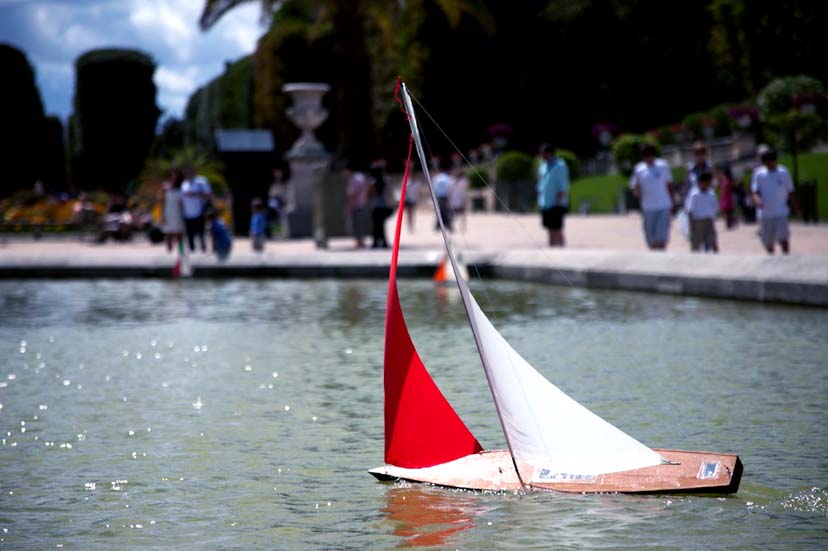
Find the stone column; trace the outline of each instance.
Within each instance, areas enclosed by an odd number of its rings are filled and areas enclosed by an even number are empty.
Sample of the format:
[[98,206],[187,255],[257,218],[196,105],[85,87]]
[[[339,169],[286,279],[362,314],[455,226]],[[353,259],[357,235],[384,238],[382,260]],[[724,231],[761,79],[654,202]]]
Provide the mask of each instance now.
[[326,83],[288,83],[283,86],[282,90],[291,95],[294,104],[285,111],[289,118],[303,132],[285,156],[290,164],[289,196],[285,231],[285,237],[294,238],[313,236],[318,248],[324,248],[328,245],[324,221],[324,199],[322,195],[322,183],[328,171],[332,156],[316,138],[314,132],[327,118],[328,112],[321,104],[322,96],[331,89]]

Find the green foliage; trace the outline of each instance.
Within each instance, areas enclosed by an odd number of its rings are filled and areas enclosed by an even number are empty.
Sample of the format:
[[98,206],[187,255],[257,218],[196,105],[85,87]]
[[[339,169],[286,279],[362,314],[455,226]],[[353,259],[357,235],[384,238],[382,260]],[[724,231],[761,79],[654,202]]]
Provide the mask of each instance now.
[[731,134],[732,130],[732,122],[727,111],[727,106],[723,105],[719,105],[706,112],[696,112],[686,115],[682,121],[682,125],[690,134],[692,139],[701,140],[707,139],[713,136],[726,136]]
[[124,63],[144,66],[147,69],[154,71],[155,66],[151,57],[137,50],[121,49],[111,48],[113,49],[98,49],[87,52],[78,57],[75,64],[76,70],[80,72],[88,65],[97,65],[101,63],[114,63],[119,64]]
[[647,133],[653,136],[660,144],[665,145],[671,145],[675,143],[675,132],[671,126],[663,126]]
[[682,121],[684,128],[689,132],[693,139],[704,139],[703,124],[703,114],[697,112],[686,115]]
[[225,73],[219,78],[219,91],[222,108],[219,115],[219,120],[222,128],[248,128],[252,123],[251,106],[252,92],[251,88],[252,80],[252,55],[248,55],[232,63],[226,65]]
[[472,167],[466,172],[466,176],[469,180],[470,188],[475,189],[484,189],[491,185],[489,170],[485,165],[477,165]]
[[185,127],[183,121],[175,118],[168,118],[163,124],[160,133],[156,136],[151,149],[150,157],[169,157],[185,145]]
[[574,180],[570,190],[570,197],[571,211],[579,213],[582,203],[589,203],[589,213],[596,214],[607,214],[615,212],[616,206],[627,184],[627,179],[617,174],[613,175],[590,176]]
[[[618,204],[629,185],[629,180],[620,174],[589,176],[574,180],[570,190],[571,211],[579,212],[583,203],[589,203],[589,214],[610,214],[616,212]],[[682,182],[684,177],[684,170],[681,166],[672,171],[674,182]],[[828,154],[825,159],[828,161]]]
[[820,81],[812,77],[803,75],[775,79],[769,83],[761,90],[757,99],[758,107],[766,119],[778,115],[786,113],[795,107],[794,100],[797,96],[808,94],[825,94],[825,88]]
[[[299,137],[299,131],[284,114],[291,103],[289,96],[282,91],[283,84],[290,82],[319,82],[330,83],[336,70],[333,63],[331,35],[332,30],[328,21],[320,19],[319,6],[309,2],[286,2],[275,15],[269,30],[260,40],[253,59],[252,98],[252,125],[256,128],[272,129],[278,149],[286,149]],[[316,132],[317,138],[330,149],[334,147],[334,135],[338,114],[332,109],[330,117]],[[331,95],[327,94],[323,100],[330,106]]]
[[[483,124],[503,119],[502,105],[511,105],[508,121],[516,130],[512,147],[530,151],[535,144],[549,140],[584,154],[595,149],[583,126],[597,120],[611,120],[620,127],[637,131],[680,120],[689,111],[737,98],[750,98],[772,76],[805,70],[826,81],[826,64],[814,63],[825,41],[821,35],[828,2],[785,0],[714,0],[675,3],[634,0],[514,2],[507,6],[488,0],[405,1],[358,0],[351,2],[298,0],[270,1],[269,5],[278,7],[269,33],[260,40],[255,57],[254,127],[272,128],[280,151],[289,146],[298,134],[283,114],[290,101],[281,91],[281,85],[294,79],[301,71],[333,86],[325,101],[331,116],[316,134],[325,145],[362,149],[366,155],[401,159],[407,131],[391,95],[395,75],[402,75],[416,96],[463,151],[478,147],[485,136]],[[545,72],[534,70],[528,51],[557,51],[553,63],[555,75],[578,75],[579,86],[544,86]],[[496,15],[497,40],[485,35],[470,17],[458,15],[458,8],[483,5]],[[631,59],[659,69],[648,95],[628,83]],[[208,24],[238,1],[210,0]],[[484,74],[498,75],[484,80],[486,93],[477,93]],[[613,45],[596,56],[596,43]],[[717,135],[726,131],[722,122],[714,126]],[[441,17],[439,12],[449,5],[450,18]],[[305,57],[322,45],[316,58]]]
[[201,150],[212,151],[215,145],[214,130],[220,128],[251,128],[253,121],[253,57],[249,55],[227,64],[223,73],[198,90],[191,96],[186,109],[185,120],[185,131],[190,143],[195,143]]
[[714,130],[714,135],[718,137],[728,136],[732,134],[733,128],[733,122],[728,113],[728,105],[719,105],[707,112],[707,121],[713,124]]
[[655,137],[647,135],[631,134],[622,134],[614,143],[612,149],[615,162],[622,174],[629,177],[636,163],[641,160],[640,151],[642,144],[647,143],[651,144],[656,147],[657,154],[660,154],[660,145],[658,141]]
[[496,163],[496,177],[499,182],[521,182],[535,180],[534,162],[533,158],[527,154],[519,151],[506,151],[498,159]]
[[[800,181],[809,181],[816,182],[817,188],[818,216],[820,221],[825,222],[828,218],[828,153],[806,153],[799,156]],[[790,156],[784,155],[780,157],[780,163],[786,166],[790,167],[793,160]]]
[[164,157],[158,157],[147,159],[140,176],[141,183],[159,183],[167,181],[173,168],[183,169],[188,166],[193,166],[199,174],[205,177],[209,182],[214,196],[222,197],[226,195],[228,190],[228,185],[223,173],[224,167],[222,163],[210,159],[207,154],[193,147],[184,147],[175,151],[171,155]]
[[821,65],[812,61],[824,51],[824,21],[828,12],[826,2],[803,2],[799,0],[711,0],[698,3],[708,11],[711,25],[708,42],[711,59],[717,70],[716,78],[723,89],[730,91],[730,97],[750,97],[773,76],[818,71],[821,78],[825,78],[825,72]]
[[89,52],[76,59],[75,115],[77,127],[73,129],[76,151],[74,162],[76,183],[83,189],[101,188],[114,191],[124,191],[128,183],[137,177],[154,139],[155,126],[159,113],[156,103],[156,88],[153,80],[154,64],[149,56],[133,50],[104,49]]
[[[478,36],[480,28],[493,32],[495,19],[488,12],[487,3],[476,0],[441,0],[427,4],[421,0],[391,2],[376,0],[359,0],[350,2],[297,0],[285,1],[259,0],[265,11],[274,15],[269,37],[262,39],[256,54],[255,108],[266,107],[266,114],[257,118],[257,125],[273,127],[278,142],[282,139],[282,129],[261,122],[266,118],[271,122],[284,121],[284,102],[280,83],[295,81],[329,82],[335,92],[329,101],[335,103],[329,122],[320,129],[318,135],[322,142],[332,141],[337,147],[336,155],[356,160],[365,160],[375,157],[386,136],[383,131],[396,107],[388,96],[395,76],[404,75],[408,81],[422,81],[425,62],[429,58],[428,37],[423,38],[420,31],[427,20],[433,19],[454,29],[471,20],[476,23],[474,30]],[[203,30],[210,28],[221,16],[245,0],[205,0],[200,23]],[[293,26],[292,46],[297,46],[300,39],[304,44],[304,50],[321,54],[319,64],[305,56],[283,55],[288,42],[279,29],[284,26]],[[293,79],[286,72],[296,68],[317,73],[313,78]],[[404,155],[398,151],[384,151],[390,158]],[[326,140],[327,127],[332,129],[332,140]],[[391,140],[391,148],[396,147],[396,136]],[[442,13],[445,17],[430,17]]]
[[556,155],[565,161],[568,169],[570,181],[573,181],[579,177],[581,165],[577,155],[572,151],[564,149],[557,149],[555,153]]
[[760,93],[757,102],[760,110],[764,116],[771,139],[793,154],[792,172],[794,181],[798,181],[799,172],[798,153],[806,151],[828,136],[828,108],[824,86],[816,79],[803,75],[781,78],[771,81]]

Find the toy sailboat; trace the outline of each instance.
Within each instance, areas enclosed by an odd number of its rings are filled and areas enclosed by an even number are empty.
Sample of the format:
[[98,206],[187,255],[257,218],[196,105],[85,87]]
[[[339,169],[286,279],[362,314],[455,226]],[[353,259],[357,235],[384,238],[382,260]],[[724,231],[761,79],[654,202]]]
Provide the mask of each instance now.
[[[396,93],[411,126],[412,137],[430,190],[451,265],[505,437],[508,449],[485,451],[437,387],[415,349],[404,320],[396,283],[397,265],[403,213],[402,204],[398,210],[390,270],[386,314],[384,368],[385,414],[385,465],[368,471],[380,480],[402,480],[477,490],[550,490],[585,493],[610,492],[636,493],[687,492],[736,493],[741,479],[742,465],[738,455],[650,448],[610,424],[562,392],[518,354],[496,330],[476,302],[460,272],[439,214],[410,96],[404,84],[398,83]],[[405,197],[408,168],[407,164],[401,197]]]
[[183,241],[179,241],[178,256],[173,268],[173,278],[188,278],[192,276],[192,269],[189,258],[184,247]]

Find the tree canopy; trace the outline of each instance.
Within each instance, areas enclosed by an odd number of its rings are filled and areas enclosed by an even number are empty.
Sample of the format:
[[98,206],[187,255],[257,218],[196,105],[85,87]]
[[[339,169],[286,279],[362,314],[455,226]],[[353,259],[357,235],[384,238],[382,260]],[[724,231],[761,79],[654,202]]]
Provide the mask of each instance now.
[[[373,0],[321,1],[304,0],[262,1],[263,13],[273,16],[270,32],[259,42],[254,71],[254,122],[276,128],[287,104],[277,85],[297,74],[332,85],[330,139],[340,155],[400,155],[392,146],[406,130],[391,97],[394,77],[401,74],[447,133],[463,148],[473,147],[488,139],[486,129],[499,122],[513,126],[510,147],[531,151],[542,141],[553,141],[586,155],[599,147],[590,129],[598,123],[610,123],[621,131],[636,133],[682,121],[688,113],[706,111],[727,102],[752,101],[760,89],[775,77],[804,73],[828,82],[828,65],[818,62],[828,54],[828,41],[822,40],[820,22],[828,20],[828,3],[811,0],[713,0],[679,3],[656,0],[525,0],[518,2],[448,0],[392,2]],[[243,0],[206,0],[201,22],[205,29]],[[438,139],[433,148],[439,152],[449,147]]]
[[156,122],[160,113],[156,104],[156,89],[153,79],[155,64],[149,56],[134,50],[105,49],[87,52],[76,60],[75,108],[72,133],[75,150],[73,175],[77,184],[86,188],[101,188],[116,191],[124,191],[128,183],[135,181],[143,165],[154,138]]
[[7,195],[20,188],[31,188],[37,179],[42,178],[39,148],[46,129],[46,122],[40,95],[35,82],[34,72],[25,54],[10,45],[0,44],[0,70],[4,78],[4,100],[0,105],[0,118],[3,127],[0,133],[0,163],[3,173],[0,179],[0,197]]

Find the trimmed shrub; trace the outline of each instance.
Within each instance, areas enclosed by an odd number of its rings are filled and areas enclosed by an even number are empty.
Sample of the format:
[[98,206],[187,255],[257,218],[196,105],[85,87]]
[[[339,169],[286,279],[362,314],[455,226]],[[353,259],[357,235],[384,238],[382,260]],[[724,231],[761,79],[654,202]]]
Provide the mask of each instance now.
[[761,90],[757,99],[759,110],[766,119],[782,114],[795,107],[795,101],[801,97],[811,95],[817,97],[825,95],[825,88],[820,81],[812,77],[804,75],[793,76],[775,79]]
[[484,189],[491,185],[491,177],[488,168],[483,165],[477,165],[466,171],[466,177],[469,179],[470,189]]
[[496,177],[499,182],[521,182],[535,179],[535,174],[533,170],[534,161],[532,157],[525,153],[517,151],[507,151],[500,156],[496,163]]
[[75,114],[77,123],[78,150],[76,182],[83,189],[101,188],[113,191],[124,191],[128,183],[136,179],[153,142],[159,111],[156,105],[156,89],[153,79],[155,65],[150,57],[136,50],[104,49],[91,51],[79,57],[76,62]]
[[623,134],[617,139],[613,145],[613,153],[614,159],[619,169],[625,176],[629,177],[636,163],[641,160],[640,151],[641,145],[644,143],[652,144],[656,148],[657,154],[660,154],[660,145],[657,139],[652,136],[633,134]]
[[715,107],[708,112],[708,119],[715,122],[714,131],[714,135],[718,137],[728,136],[732,134],[733,128],[733,121],[728,112],[728,105],[720,105]]
[[757,100],[759,108],[765,119],[772,142],[779,144],[792,155],[792,173],[794,184],[798,183],[799,176],[798,155],[807,151],[828,135],[828,97],[821,82],[814,78],[802,75],[777,79],[768,84],[760,93]]
[[0,117],[3,127],[0,137],[0,164],[3,172],[0,181],[0,197],[8,195],[21,188],[30,188],[41,175],[42,147],[45,122],[43,108],[39,92],[35,83],[35,76],[27,57],[20,51],[8,45],[0,45],[0,69],[3,75],[3,101],[0,107]]
[[569,173],[570,183],[580,176],[580,162],[576,154],[570,150],[562,149],[557,149],[555,154],[566,162]]
[[518,151],[510,151],[503,153],[496,161],[496,176],[495,193],[501,199],[496,207],[518,212],[523,212],[531,210],[535,204],[535,184],[536,180],[535,159],[528,154]]

